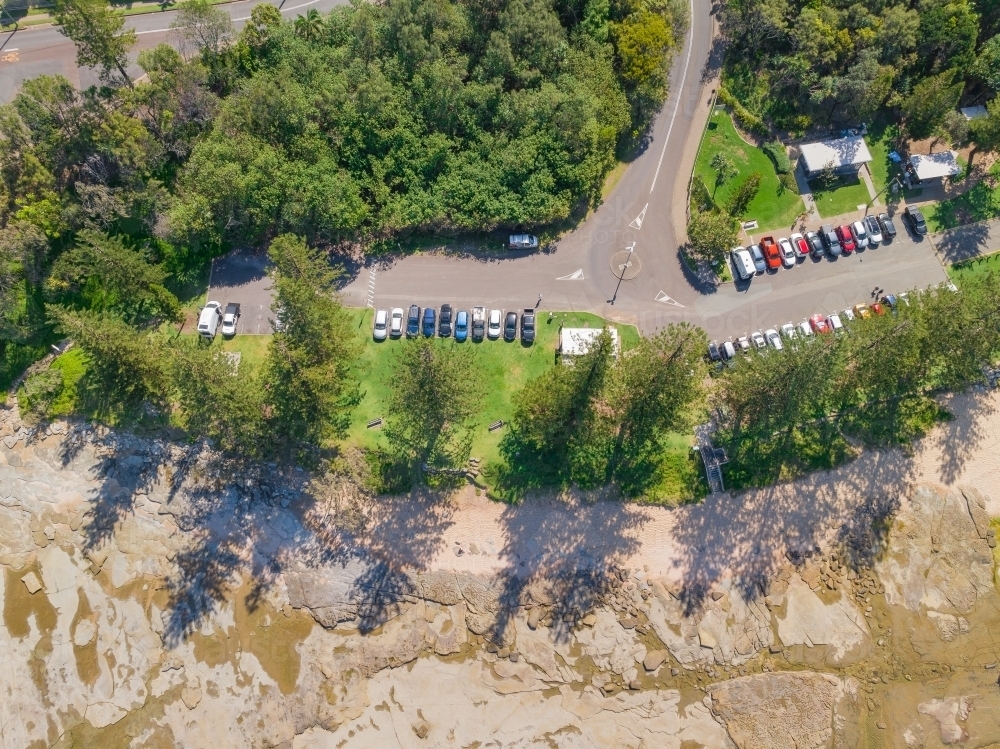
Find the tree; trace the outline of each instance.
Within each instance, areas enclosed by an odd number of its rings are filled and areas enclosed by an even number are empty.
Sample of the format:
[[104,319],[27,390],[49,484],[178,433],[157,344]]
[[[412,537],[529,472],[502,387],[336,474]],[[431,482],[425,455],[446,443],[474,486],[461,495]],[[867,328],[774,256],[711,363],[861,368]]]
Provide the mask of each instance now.
[[1000,99],[993,99],[987,106],[987,116],[973,120],[969,124],[969,134],[974,146],[970,152],[966,172],[966,181],[970,178],[973,171],[974,160],[977,154],[981,152],[991,153],[1000,150]]
[[737,219],[741,218],[745,215],[749,205],[757,195],[762,177],[759,172],[754,172],[745,179],[732,195],[726,205],[726,212],[732,217]]
[[994,92],[1000,91],[1000,33],[990,38],[982,47],[970,71],[974,76],[982,81]]
[[724,260],[727,252],[737,243],[738,233],[738,223],[730,216],[722,213],[710,212],[701,212],[692,217],[688,225],[688,251],[694,257],[710,263],[716,263]]
[[722,152],[718,152],[712,158],[710,164],[711,168],[716,172],[713,194],[713,200],[718,188],[730,179],[739,173],[732,159]]
[[948,112],[954,110],[958,104],[963,86],[961,82],[955,83],[955,71],[947,71],[925,79],[916,85],[912,93],[903,103],[902,110],[905,126],[910,137],[918,140],[930,137],[942,124]]
[[664,74],[667,63],[667,53],[672,44],[672,34],[669,26],[663,16],[649,11],[643,11],[629,16],[621,23],[614,27],[615,44],[620,63],[621,76],[627,87],[638,90],[642,89],[656,91],[664,85]]
[[335,284],[340,272],[332,268],[325,253],[308,248],[302,239],[286,234],[278,237],[271,243],[268,254],[273,264],[269,271],[274,289],[273,310],[280,310],[284,326],[271,337],[265,369],[266,408],[272,421],[270,428],[290,453],[303,445],[321,446],[327,439],[343,435],[347,429],[350,412],[360,399],[354,369],[357,353],[357,339],[336,295]]
[[208,0],[187,0],[178,9],[176,18],[171,24],[171,28],[181,41],[181,49],[185,52],[192,47],[203,55],[218,56],[234,34],[231,16],[225,11],[216,7]]
[[127,72],[128,54],[136,40],[135,30],[124,30],[124,14],[110,9],[104,0],[55,0],[53,14],[62,34],[72,40],[77,48],[77,62],[79,66],[100,68],[102,80],[111,81],[116,70],[128,86],[132,88],[132,81]]
[[318,10],[311,8],[307,12],[305,16],[301,15],[296,18],[294,24],[296,34],[307,41],[312,42],[316,42],[320,40],[325,30],[325,25],[323,19]]
[[264,46],[271,38],[275,29],[281,26],[282,20],[280,12],[278,8],[267,3],[259,3],[252,8],[250,20],[244,27],[242,31],[242,40],[252,49],[258,49]]

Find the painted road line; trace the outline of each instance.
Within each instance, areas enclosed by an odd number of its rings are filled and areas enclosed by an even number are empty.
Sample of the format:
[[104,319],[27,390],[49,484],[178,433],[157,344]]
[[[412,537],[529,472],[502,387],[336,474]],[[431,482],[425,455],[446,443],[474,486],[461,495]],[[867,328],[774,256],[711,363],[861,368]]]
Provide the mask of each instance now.
[[[692,50],[693,50],[693,29],[694,25],[693,22],[689,24],[689,44],[681,79],[677,94],[677,100],[667,133],[659,159],[657,167],[651,187],[650,193],[651,195],[655,186],[676,117],[683,94],[683,90]],[[693,0],[689,0],[689,19],[693,19],[694,11]]]
[[648,207],[648,202],[639,214],[629,225],[630,228],[634,228],[637,230],[641,230],[642,225],[646,211]]
[[[308,2],[286,8],[279,8],[280,12],[285,13],[305,7],[313,5],[321,1],[319,0],[308,0]],[[167,32],[175,30],[171,27],[166,28],[142,31],[135,31],[136,35],[141,35]],[[247,16],[243,17],[235,17],[231,19],[234,22],[249,20],[252,16]]]
[[583,269],[579,269],[571,274],[561,277],[559,277],[555,280],[565,280],[569,281],[574,280],[584,280],[584,274]]
[[654,301],[663,303],[683,308],[685,306],[670,297],[661,290],[655,297]]

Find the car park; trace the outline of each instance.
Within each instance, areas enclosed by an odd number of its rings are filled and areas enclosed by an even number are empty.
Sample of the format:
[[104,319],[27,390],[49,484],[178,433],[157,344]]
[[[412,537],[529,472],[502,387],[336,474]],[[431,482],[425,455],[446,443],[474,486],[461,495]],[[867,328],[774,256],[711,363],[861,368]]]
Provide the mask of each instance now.
[[869,246],[869,239],[867,231],[864,225],[861,221],[855,221],[850,226],[851,234],[854,239],[857,249],[861,250]]
[[500,337],[501,331],[502,311],[498,309],[491,309],[489,315],[487,334],[490,339],[496,339]]
[[750,337],[753,344],[757,350],[761,350],[766,348],[766,342],[762,333],[758,330],[751,333]]
[[796,329],[794,325],[790,322],[789,322],[781,326],[781,333],[789,340],[795,340],[797,337]]
[[430,337],[434,336],[436,327],[436,310],[432,307],[426,307],[424,311],[422,329],[422,334],[426,337]]
[[893,221],[887,213],[882,213],[878,215],[878,220],[882,230],[883,237],[885,242],[890,242],[895,238],[897,231]]
[[816,334],[823,334],[831,332],[830,328],[824,316],[819,314],[814,314],[809,319],[810,325]]
[[387,336],[388,318],[388,312],[384,309],[380,309],[375,312],[373,327],[373,336],[376,341],[381,341],[385,340]]
[[842,225],[836,229],[837,235],[843,254],[849,254],[855,250],[856,244],[850,226],[846,225]]
[[837,313],[833,313],[828,316],[826,321],[832,332],[837,333],[844,330],[844,325]]
[[751,278],[755,275],[756,269],[752,257],[749,252],[741,248],[735,248],[731,253],[732,264],[734,271],[741,280],[747,280]]
[[808,256],[810,251],[809,244],[802,235],[798,233],[793,233],[791,237],[790,241],[797,258],[804,258]]
[[438,336],[446,338],[451,337],[452,333],[452,322],[453,311],[450,304],[445,304],[441,306],[438,324]]
[[823,225],[820,230],[820,237],[828,255],[834,258],[841,256],[843,251],[838,234],[831,225]]
[[714,340],[709,343],[708,348],[708,356],[711,362],[716,362],[721,361],[722,357],[720,351],[719,346],[717,341]]
[[764,256],[767,268],[771,270],[776,270],[781,266],[782,262],[781,254],[772,235],[761,238],[760,244],[760,248]]
[[904,212],[904,216],[906,220],[910,225],[913,232],[918,235],[924,235],[928,233],[926,221],[921,211],[916,206],[907,206]]
[[241,311],[240,304],[231,302],[227,304],[222,320],[222,325],[221,332],[224,337],[234,337],[237,331],[237,326]]
[[521,337],[522,343],[528,344],[532,344],[535,338],[535,310],[527,307],[523,312],[521,318]]
[[421,310],[418,305],[411,305],[409,308],[407,318],[406,334],[409,339],[415,337],[419,334],[420,326],[420,318]]
[[473,341],[482,341],[485,335],[485,308],[480,306],[473,309],[472,316],[472,337]]
[[509,236],[508,247],[510,249],[533,249],[538,247],[538,240],[536,236],[528,234],[517,234]]
[[767,342],[772,348],[778,351],[783,350],[783,345],[780,337],[778,333],[775,329],[769,329],[765,331],[764,335]]
[[750,341],[748,336],[744,335],[738,338],[736,344],[738,350],[745,353],[749,351],[751,346]]
[[816,259],[822,258],[824,254],[824,246],[818,234],[814,232],[810,231],[806,233],[805,237],[809,245],[812,256]]
[[783,264],[787,268],[791,268],[795,266],[796,262],[796,254],[791,244],[787,238],[782,238],[778,240]]
[[221,320],[221,303],[214,301],[210,301],[200,310],[197,329],[200,336],[209,339],[214,339]]
[[862,320],[870,317],[872,315],[870,311],[865,303],[859,303],[854,306],[854,312],[857,318]]
[[751,255],[757,273],[764,273],[767,268],[763,253],[761,251],[758,245],[754,244],[750,244],[746,249]]
[[517,314],[514,312],[508,312],[506,316],[504,328],[504,339],[507,341],[515,341],[517,334]]
[[842,314],[844,319],[849,322],[855,320],[855,315],[853,310],[849,308],[843,310]]
[[807,339],[814,336],[814,333],[810,325],[808,320],[802,320],[798,325],[798,332],[802,338]]
[[403,331],[403,312],[402,308],[393,308],[390,314],[390,326],[389,331],[391,337],[397,338],[401,336]]
[[720,349],[720,353],[724,359],[728,361],[736,357],[736,349],[732,341],[724,341]]
[[459,310],[455,316],[455,330],[454,332],[456,341],[463,342],[468,339],[469,329],[469,316],[467,310]]
[[883,237],[880,224],[875,216],[871,215],[865,217],[864,222],[863,222],[868,234],[870,246],[875,247],[883,242]]

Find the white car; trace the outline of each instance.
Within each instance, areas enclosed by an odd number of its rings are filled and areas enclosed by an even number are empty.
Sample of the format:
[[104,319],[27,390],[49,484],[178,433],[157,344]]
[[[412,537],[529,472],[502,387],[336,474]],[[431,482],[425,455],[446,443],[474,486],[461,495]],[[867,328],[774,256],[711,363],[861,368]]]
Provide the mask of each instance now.
[[814,333],[808,321],[809,320],[804,320],[798,324],[798,330],[801,337],[805,338],[809,338],[814,337]]
[[237,331],[238,321],[241,313],[240,304],[229,302],[226,307],[222,320],[221,331],[224,337],[231,337],[236,335]]
[[221,319],[221,303],[214,301],[209,301],[200,311],[197,329],[200,336],[210,339],[214,339]]
[[382,341],[386,339],[387,335],[388,319],[388,312],[384,309],[379,309],[375,314],[374,320],[373,335],[374,339],[378,341]]
[[538,240],[536,236],[528,234],[509,235],[508,249],[533,249],[538,247]]
[[795,340],[797,337],[796,329],[794,325],[790,322],[789,322],[781,326],[781,333],[789,340]]
[[852,234],[855,240],[858,249],[863,249],[869,246],[869,237],[864,225],[861,221],[855,221],[851,226]]
[[791,244],[787,238],[779,238],[779,246],[783,264],[787,268],[793,268],[796,264],[796,254]]
[[845,328],[843,323],[837,313],[833,313],[827,317],[827,323],[831,329],[832,332],[837,333],[843,331]]
[[762,333],[758,330],[759,331],[754,331],[751,335],[751,339],[753,343],[757,350],[761,350],[766,348],[766,342]]
[[783,349],[783,345],[778,332],[774,329],[767,329],[764,334],[769,345],[774,349],[779,351]]
[[855,320],[855,315],[853,309],[847,308],[841,313],[843,317],[846,321],[850,322]]
[[737,345],[738,349],[742,352],[748,352],[750,349],[750,342],[748,336],[744,335],[739,337],[737,341]]
[[489,315],[488,319],[487,334],[490,339],[498,339],[501,333],[502,311],[498,309],[491,309]]
[[746,280],[752,278],[756,272],[756,268],[751,254],[743,248],[737,247],[731,251],[732,264],[735,271],[741,280]]
[[392,337],[400,337],[403,332],[403,328],[404,312],[402,308],[395,308],[391,310],[390,321],[390,325],[389,332]]

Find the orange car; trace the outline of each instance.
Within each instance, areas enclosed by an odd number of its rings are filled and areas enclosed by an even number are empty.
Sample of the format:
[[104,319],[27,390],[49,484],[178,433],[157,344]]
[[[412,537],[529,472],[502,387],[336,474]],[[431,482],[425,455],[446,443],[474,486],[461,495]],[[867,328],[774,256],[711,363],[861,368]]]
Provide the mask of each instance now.
[[764,256],[767,268],[771,270],[775,270],[781,267],[782,263],[781,255],[773,236],[766,236],[761,239],[760,244],[760,248]]

